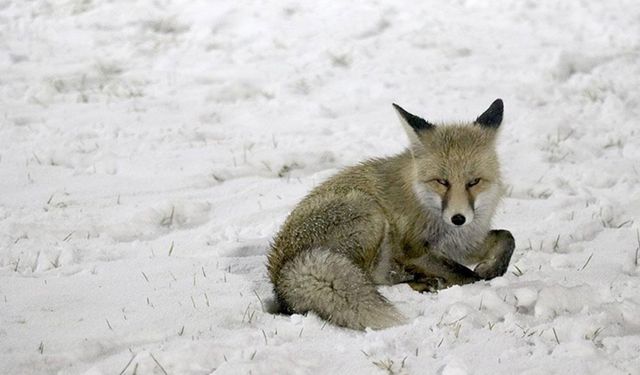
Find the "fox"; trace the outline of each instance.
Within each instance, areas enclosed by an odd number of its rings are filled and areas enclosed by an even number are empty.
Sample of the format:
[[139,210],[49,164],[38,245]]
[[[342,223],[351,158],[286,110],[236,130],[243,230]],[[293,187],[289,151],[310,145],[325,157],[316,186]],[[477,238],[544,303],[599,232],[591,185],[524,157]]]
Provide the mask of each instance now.
[[266,266],[280,312],[288,314],[313,312],[322,319],[339,326],[356,330],[389,328],[409,321],[395,306],[378,291],[377,286],[405,283],[418,292],[433,292],[455,285],[462,285],[505,275],[515,247],[514,238],[508,230],[491,230],[491,220],[504,193],[496,147],[496,138],[503,119],[503,101],[497,98],[475,121],[454,123],[431,123],[393,103],[393,107],[409,140],[409,147],[398,155],[371,159],[344,169],[315,188],[292,210],[269,245]]

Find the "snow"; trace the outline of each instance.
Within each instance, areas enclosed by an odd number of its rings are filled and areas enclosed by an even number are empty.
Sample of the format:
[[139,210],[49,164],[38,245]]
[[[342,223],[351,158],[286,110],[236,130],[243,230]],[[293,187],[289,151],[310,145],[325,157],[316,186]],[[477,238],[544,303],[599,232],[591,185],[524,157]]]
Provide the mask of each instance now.
[[[640,8],[635,1],[396,1],[388,0],[341,2],[176,1],[0,0],[0,373],[10,374],[333,374],[640,374],[640,237],[640,133]],[[373,156],[392,155],[406,147],[406,139],[391,106],[393,101],[433,122],[473,120],[498,96],[506,102],[499,147],[508,191],[495,220],[495,227],[511,229],[518,245],[506,276],[433,294],[418,294],[404,284],[380,289],[411,320],[408,324],[381,331],[356,332],[328,325],[312,314],[287,316],[270,314],[273,296],[265,270],[265,249],[287,214],[310,189],[343,167]]]

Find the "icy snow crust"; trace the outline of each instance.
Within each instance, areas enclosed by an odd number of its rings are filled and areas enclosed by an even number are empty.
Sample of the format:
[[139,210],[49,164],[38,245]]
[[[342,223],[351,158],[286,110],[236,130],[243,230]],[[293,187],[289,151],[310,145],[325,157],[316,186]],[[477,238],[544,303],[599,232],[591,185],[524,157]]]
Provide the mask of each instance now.
[[[384,374],[640,374],[640,269],[637,258],[640,220],[640,8],[636,1],[378,1],[374,2],[126,1],[4,1],[0,1],[0,368],[1,374]],[[313,314],[286,316],[268,314],[273,297],[265,272],[265,249],[290,210],[310,189],[344,166],[372,157],[398,153],[408,144],[391,107],[393,101],[432,121],[473,119],[497,97],[504,99],[506,111],[499,146],[508,193],[495,219],[495,227],[511,229],[518,243],[509,271],[503,278],[421,295],[403,284],[380,289],[410,320],[409,324],[382,331],[355,332],[327,325]]]

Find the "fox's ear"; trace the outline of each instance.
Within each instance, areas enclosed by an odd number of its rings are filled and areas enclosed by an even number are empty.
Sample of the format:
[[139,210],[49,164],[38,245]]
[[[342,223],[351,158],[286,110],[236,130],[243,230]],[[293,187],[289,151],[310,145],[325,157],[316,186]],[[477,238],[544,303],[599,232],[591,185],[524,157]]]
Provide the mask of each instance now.
[[420,132],[421,131],[426,130],[434,126],[422,118],[412,114],[408,112],[398,105],[393,102],[393,105],[397,112],[400,118],[404,125],[408,125],[411,128],[416,132]]
[[435,126],[422,118],[418,116],[412,114],[408,112],[398,105],[394,103],[392,104],[395,109],[406,132],[409,137],[412,144],[420,142],[417,134],[430,129]]
[[500,125],[502,121],[503,117],[503,110],[504,112],[503,101],[500,99],[496,99],[490,106],[487,110],[478,117],[475,122],[480,125],[485,127],[497,129]]

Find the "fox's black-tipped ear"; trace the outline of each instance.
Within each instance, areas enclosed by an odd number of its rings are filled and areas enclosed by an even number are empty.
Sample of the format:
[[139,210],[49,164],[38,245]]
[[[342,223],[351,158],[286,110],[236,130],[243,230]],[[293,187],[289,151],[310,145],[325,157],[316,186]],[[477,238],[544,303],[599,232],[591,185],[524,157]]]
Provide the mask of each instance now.
[[397,112],[402,122],[406,125],[413,129],[416,133],[432,128],[434,125],[428,122],[422,118],[418,116],[412,114],[408,112],[398,105],[394,103],[391,103]]
[[502,121],[504,108],[502,99],[496,99],[490,106],[487,110],[478,117],[475,122],[480,125],[491,128],[498,128]]

